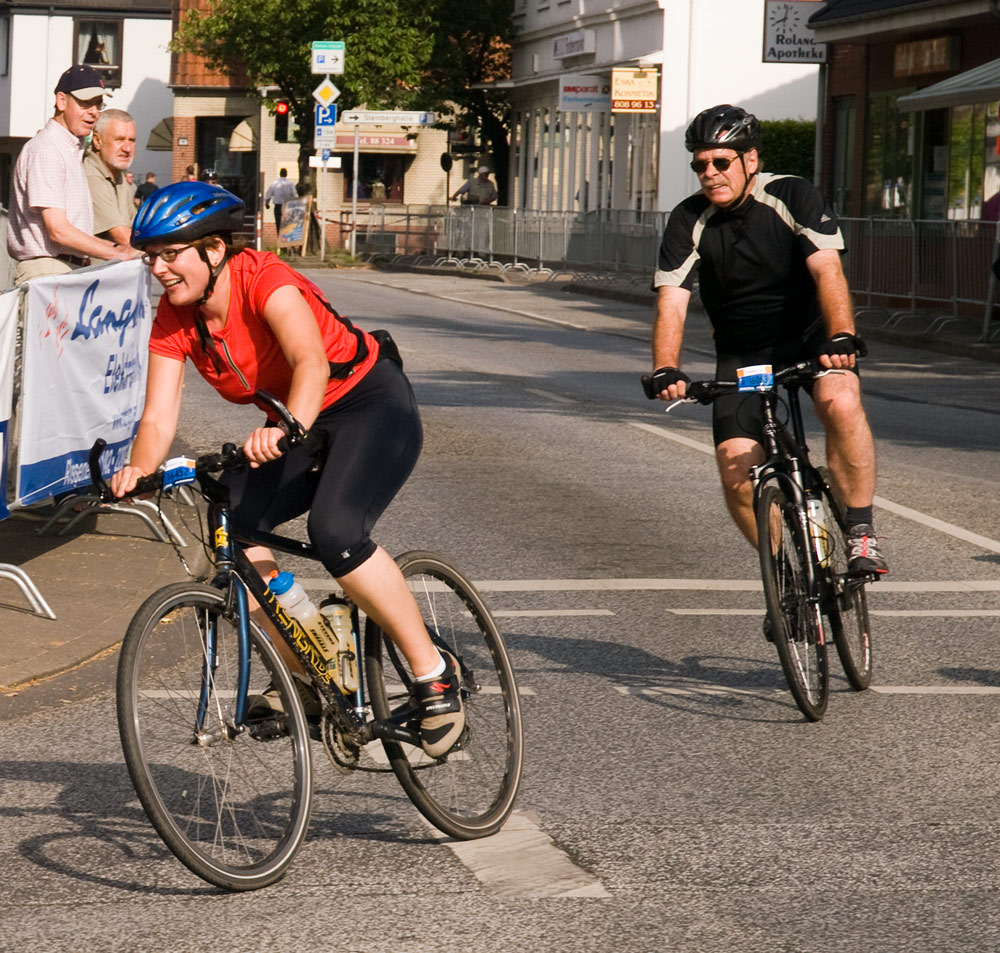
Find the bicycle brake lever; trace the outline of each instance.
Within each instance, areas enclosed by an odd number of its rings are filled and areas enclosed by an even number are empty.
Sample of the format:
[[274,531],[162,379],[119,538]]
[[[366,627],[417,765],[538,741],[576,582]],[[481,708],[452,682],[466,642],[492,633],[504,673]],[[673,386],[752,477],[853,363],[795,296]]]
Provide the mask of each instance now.
[[669,404],[668,404],[663,413],[669,413],[672,409],[681,404],[698,403],[697,399],[693,397],[684,397],[675,400]]

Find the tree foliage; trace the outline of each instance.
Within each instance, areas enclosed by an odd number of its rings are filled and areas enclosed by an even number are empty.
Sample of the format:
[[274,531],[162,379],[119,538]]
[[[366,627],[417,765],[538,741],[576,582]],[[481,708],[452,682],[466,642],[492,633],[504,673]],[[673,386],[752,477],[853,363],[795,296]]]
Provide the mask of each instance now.
[[783,120],[761,120],[761,144],[760,154],[764,167],[767,171],[783,174],[796,175],[811,180],[814,172],[816,121],[785,119]]
[[513,39],[512,4],[509,0],[485,0],[479,3],[469,3],[464,0],[433,0],[428,9],[434,23],[433,54],[425,76],[419,100],[424,107],[434,109],[446,117],[450,114],[458,121],[479,129],[491,154],[501,204],[507,204],[507,181],[510,117],[507,90],[492,91],[474,88],[477,84],[490,83],[509,78],[511,71],[511,44]]
[[246,77],[253,87],[278,87],[278,98],[287,100],[298,127],[300,180],[308,176],[308,156],[313,153],[314,101],[311,94],[322,78],[311,73],[311,42],[342,39],[345,43],[345,73],[332,77],[342,94],[336,103],[341,110],[356,108],[389,109],[411,107],[416,98],[434,48],[434,28],[427,5],[417,0],[209,0],[207,9],[187,11],[173,40],[173,50],[203,56],[210,67],[233,77]]

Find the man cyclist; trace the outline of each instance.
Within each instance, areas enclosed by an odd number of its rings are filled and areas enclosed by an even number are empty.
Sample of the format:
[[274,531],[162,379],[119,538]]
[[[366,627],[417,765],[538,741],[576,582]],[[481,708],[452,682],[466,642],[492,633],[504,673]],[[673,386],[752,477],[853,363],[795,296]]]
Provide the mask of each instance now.
[[[702,188],[673,209],[662,238],[654,285],[658,300],[652,340],[654,372],[648,395],[665,401],[684,397],[689,379],[680,368],[684,324],[690,297],[697,275],[702,301],[713,328],[717,357],[716,379],[735,380],[737,368],[759,364],[782,366],[817,357],[821,367],[848,371],[817,378],[810,389],[816,412],[825,429],[827,461],[845,494],[849,538],[848,571],[858,574],[889,572],[875,536],[872,517],[875,479],[874,443],[862,404],[856,357],[858,346],[849,292],[839,257],[845,244],[835,218],[825,207],[819,191],[804,178],[760,172],[760,128],[757,119],[740,107],[724,104],[702,111],[689,126],[684,140]],[[713,406],[713,432],[718,466],[728,510],[744,536],[757,547],[750,468],[764,461],[762,422],[757,401],[732,392],[717,399]]]

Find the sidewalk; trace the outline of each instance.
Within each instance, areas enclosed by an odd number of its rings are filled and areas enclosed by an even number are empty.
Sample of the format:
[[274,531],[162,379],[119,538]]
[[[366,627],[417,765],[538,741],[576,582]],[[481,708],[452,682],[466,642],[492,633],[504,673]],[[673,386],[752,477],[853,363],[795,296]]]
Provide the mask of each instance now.
[[[64,536],[56,535],[65,523],[56,525],[41,537],[36,532],[44,523],[35,511],[0,521],[0,563],[12,564],[24,570],[57,617],[55,621],[34,613],[18,585],[6,579],[0,580],[0,697],[27,688],[37,680],[57,675],[100,655],[120,642],[130,619],[144,599],[161,585],[188,578],[171,544],[157,541],[146,523],[133,516],[114,513],[86,516]],[[168,517],[190,544],[183,552],[190,563],[194,557],[188,534],[167,504]]]
[[[156,540],[148,525],[133,516],[112,513],[85,517],[64,536],[57,535],[59,525],[41,537],[36,532],[43,522],[35,511],[0,521],[0,564],[13,564],[27,573],[57,616],[56,621],[35,614],[15,582],[0,578],[0,707],[5,694],[28,691],[33,684],[71,670],[116,648],[133,614],[146,597],[165,583],[189,579],[171,544]],[[508,306],[536,311],[543,301],[548,319],[577,319],[605,332],[645,338],[653,307],[653,295],[637,282],[563,280],[546,283],[537,279],[533,282],[509,281],[507,294],[489,295],[491,306],[508,297]],[[884,317],[861,315],[858,327],[867,338],[1000,363],[1000,346],[978,344],[972,322],[952,326],[947,337],[929,332],[927,322],[917,316],[886,329]],[[179,517],[177,504],[166,503],[167,516],[189,543],[193,542]],[[206,566],[204,555],[192,545],[182,551],[194,570]],[[707,328],[691,328],[689,344],[711,348]],[[533,302],[521,298],[518,290],[535,292]],[[455,273],[430,271],[442,278]],[[304,267],[316,266],[307,259],[299,264]],[[386,272],[370,271],[372,278]]]

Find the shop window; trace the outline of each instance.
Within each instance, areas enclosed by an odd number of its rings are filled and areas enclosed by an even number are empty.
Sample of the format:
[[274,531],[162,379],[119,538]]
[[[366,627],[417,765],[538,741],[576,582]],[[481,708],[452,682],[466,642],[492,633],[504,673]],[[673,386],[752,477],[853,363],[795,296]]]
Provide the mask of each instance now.
[[997,220],[1000,215],[1000,119],[998,115],[998,102],[953,107],[951,111],[948,156],[947,217],[955,220],[974,219]]
[[912,113],[903,113],[896,107],[895,94],[891,96],[872,96],[869,103],[866,145],[865,204],[864,212],[867,216],[900,218],[911,217],[914,163],[914,117]]
[[853,95],[834,98],[834,148],[833,165],[834,209],[839,216],[849,216],[853,213],[855,136],[856,132],[856,107]]
[[[357,181],[357,199],[377,203],[382,202],[403,203],[404,178],[411,156],[376,153],[360,153]],[[344,180],[344,202],[352,201],[352,190],[354,183],[354,157],[352,153],[342,156],[342,164]]]
[[76,63],[90,65],[102,74],[108,88],[118,88],[121,84],[122,45],[122,20],[103,19],[89,20],[75,20],[75,37]]

